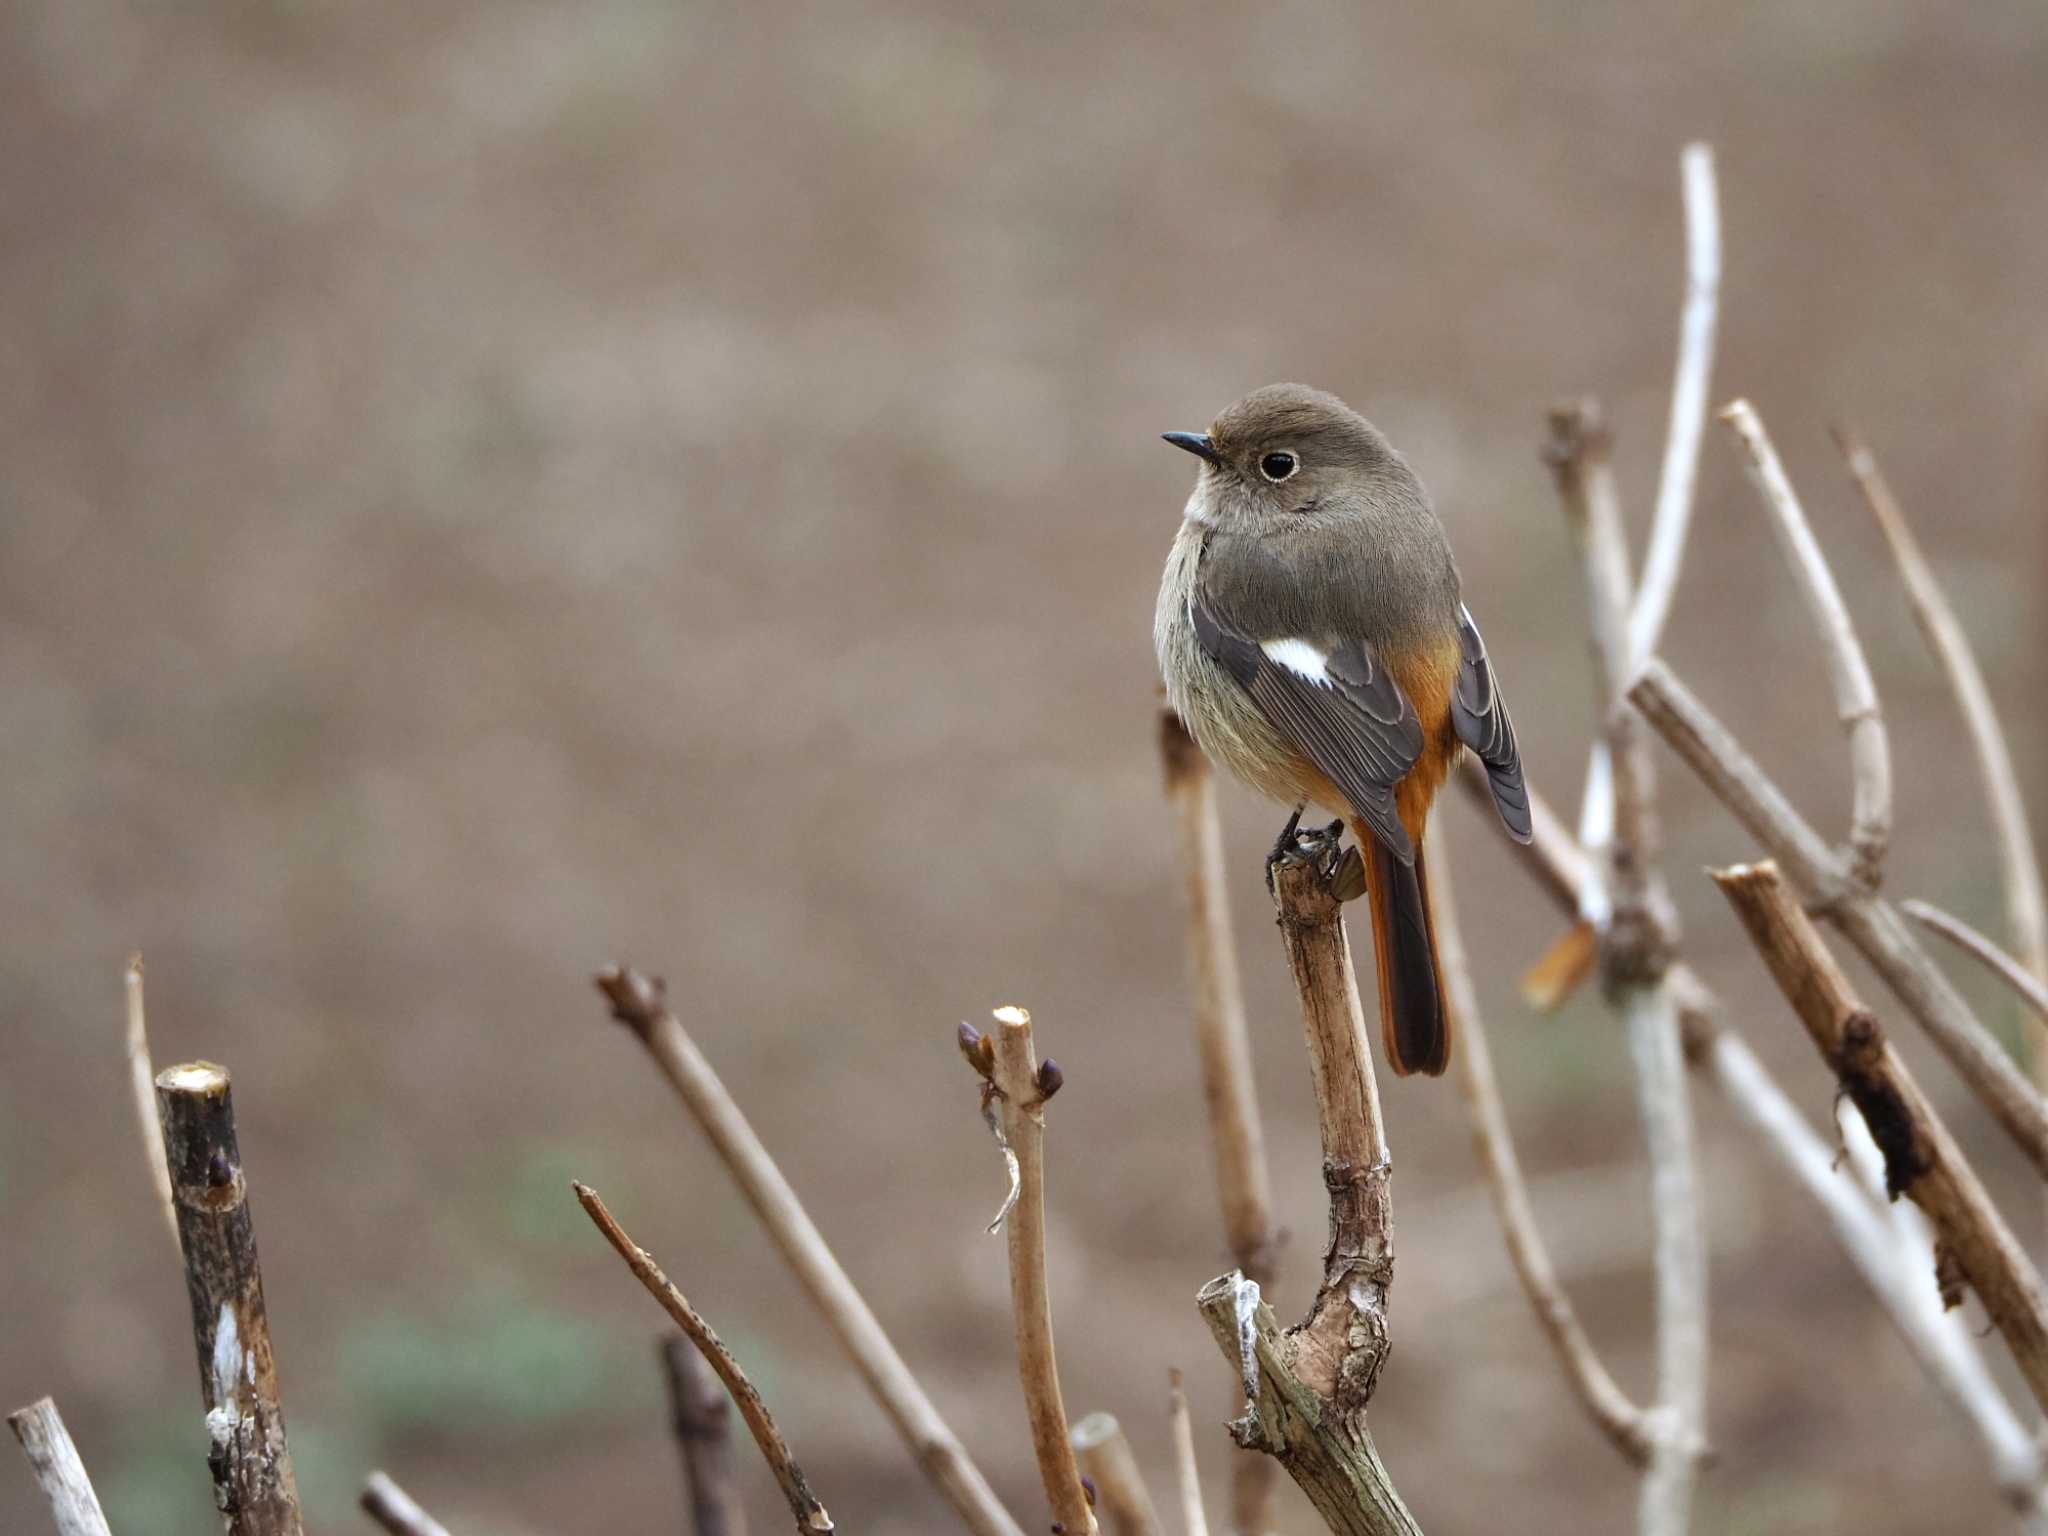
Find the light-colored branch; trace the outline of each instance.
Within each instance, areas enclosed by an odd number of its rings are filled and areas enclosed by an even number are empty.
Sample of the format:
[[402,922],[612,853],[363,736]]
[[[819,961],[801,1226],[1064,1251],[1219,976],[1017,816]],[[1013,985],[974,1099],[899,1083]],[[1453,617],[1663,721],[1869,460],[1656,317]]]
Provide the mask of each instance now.
[[[1707,1278],[1689,1098],[1681,1056],[1679,1013],[1667,982],[1674,935],[1655,860],[1654,777],[1641,721],[1621,696],[1631,672],[1629,559],[1610,462],[1608,436],[1595,403],[1589,400],[1552,411],[1548,460],[1556,476],[1564,510],[1580,549],[1592,633],[1595,692],[1613,802],[1610,838],[1595,879],[1582,886],[1580,908],[1599,930],[1599,963],[1607,998],[1626,1023],[1651,1175],[1654,1273],[1656,1277],[1657,1407],[1638,1427],[1647,1430],[1648,1463],[1640,1498],[1639,1529],[1647,1536],[1678,1536],[1689,1528],[1693,1489],[1704,1450]],[[1607,887],[1606,902],[1589,904],[1582,893],[1597,883]]]
[[1880,881],[1892,823],[1891,768],[1887,737],[1874,683],[1844,600],[1781,463],[1756,412],[1747,400],[1738,399],[1719,412],[1742,446],[1749,475],[1764,504],[1786,561],[1814,621],[1828,662],[1838,713],[1850,745],[1853,805],[1849,841],[1852,874],[1860,884],[1874,889]]
[[798,1532],[821,1536],[835,1529],[828,1512],[814,1494],[760,1394],[717,1334],[644,1249],[638,1246],[621,1227],[594,1190],[578,1181],[571,1184],[583,1209],[632,1272],[698,1350],[730,1394],[789,1505]]
[[45,1397],[9,1414],[8,1423],[19,1443],[51,1511],[58,1536],[111,1536],[95,1490],[52,1398]]
[[142,956],[138,953],[131,956],[125,971],[126,1021],[125,1049],[137,1119],[142,1134],[145,1158],[161,1211],[173,1242],[177,1242],[178,1228],[168,1169],[163,1158],[163,1145],[155,1092],[155,1075],[146,1028]]
[[[1820,1136],[1740,1035],[1722,1025],[1712,991],[1681,961],[1667,975],[1680,1009],[1688,1060],[1820,1209],[1844,1254],[1868,1286],[1930,1383],[1979,1434],[2001,1490],[2013,1505],[2032,1514],[2041,1497],[2044,1470],[2040,1449],[2001,1395],[1972,1338],[1924,1300],[1936,1293],[1923,1252],[1902,1257],[1890,1227],[1852,1181],[1843,1177],[1834,1146]],[[1531,794],[1535,837],[1529,846],[1508,845],[1562,912],[1576,911],[1571,885],[1585,858],[1543,799]],[[1490,792],[1481,778],[1475,803],[1491,818]],[[1460,776],[1470,790],[1472,777]]]
[[1460,1091],[1465,1101],[1482,1170],[1500,1222],[1512,1266],[1574,1392],[1598,1428],[1633,1466],[1648,1466],[1653,1442],[1646,1413],[1631,1401],[1599,1359],[1557,1275],[1535,1219],[1498,1090],[1488,1040],[1458,916],[1447,848],[1439,831],[1431,859],[1432,892],[1438,952],[1458,1042],[1455,1058]]
[[1270,1185],[1254,1083],[1234,938],[1232,933],[1213,780],[1206,760],[1171,709],[1161,715],[1161,748],[1168,798],[1174,809],[1185,876],[1188,942],[1195,1018],[1226,1238],[1241,1270],[1262,1284],[1270,1283],[1275,1236]]
[[1709,144],[1692,142],[1682,152],[1681,166],[1686,232],[1686,286],[1668,426],[1653,519],[1641,579],[1629,621],[1629,658],[1635,663],[1655,653],[1675,595],[1693,507],[1700,449],[1704,434],[1715,345],[1721,262],[1720,221],[1713,152]]
[[157,1077],[155,1087],[180,1234],[209,1442],[208,1465],[228,1536],[300,1536],[302,1523],[295,1477],[287,1442],[258,1255],[235,1127],[228,1071],[208,1062],[171,1067]]
[[2006,952],[1975,928],[1932,904],[1916,900],[1900,902],[1900,910],[1920,924],[1964,950],[2000,978],[2032,1012],[2038,1021],[2048,1025],[2048,988],[2014,957]]
[[1257,1284],[1234,1271],[1205,1286],[1196,1301],[1226,1359],[1237,1373],[1246,1399],[1244,1413],[1230,1426],[1237,1444],[1276,1456],[1337,1536],[1409,1536],[1417,1530],[1373,1447],[1365,1413],[1388,1351],[1387,1304],[1393,1269],[1391,1170],[1365,1028],[1340,905],[1329,888],[1338,853],[1334,841],[1317,836],[1303,838],[1273,868],[1279,925],[1302,1003],[1330,1211],[1323,1277],[1309,1316],[1283,1338]]
[[359,1506],[368,1517],[391,1536],[449,1536],[449,1532],[406,1493],[404,1489],[380,1469],[371,1472],[359,1500]]
[[[2041,869],[2019,782],[2002,724],[1967,636],[1867,446],[1853,431],[1838,427],[1835,438],[1899,568],[1912,614],[1956,697],[1978,761],[1993,822],[2009,920],[2018,957],[2035,979],[2048,983],[2048,901],[2044,901]],[[2048,1053],[2036,1035],[2036,1080],[2048,1084]]]
[[1184,1536],[1209,1536],[1209,1528],[1203,1504],[1190,1415],[1180,1371],[1175,1369],[1170,1372],[1169,1417],[1182,1515]]
[[1083,1473],[1094,1486],[1096,1507],[1101,1511],[1110,1536],[1163,1536],[1163,1529],[1135,1457],[1117,1419],[1111,1415],[1099,1412],[1089,1414],[1074,1426],[1069,1439]]
[[1667,986],[1632,987],[1625,993],[1623,1010],[1644,1124],[1650,1170],[1656,1289],[1658,1402],[1651,1465],[1641,1492],[1639,1529],[1647,1536],[1676,1536],[1688,1529],[1694,1483],[1705,1452],[1704,1431],[1707,1358],[1706,1255],[1702,1231],[1690,1107],[1685,1085],[1676,1005]]
[[1896,909],[1848,879],[1838,860],[1733,736],[1660,660],[1645,665],[1629,694],[1633,703],[1696,773],[1778,861],[1805,901],[1823,913],[1857,948],[1884,979],[1997,1120],[2043,1174],[2048,1176],[2048,1106],[1914,939]]
[[2048,1409],[2048,1301],[2039,1276],[2000,1216],[1976,1175],[1828,951],[1773,863],[1714,871],[1714,877],[1846,1094],[1861,1113],[1884,1157],[1888,1194],[1910,1198],[1927,1214],[1939,1237],[1938,1253],[1946,1253],[1979,1296],[1993,1324],[2005,1339],[2037,1403]]
[[[1161,710],[1160,745],[1167,796],[1172,807],[1181,849],[1194,1015],[1219,1196],[1227,1242],[1239,1270],[1265,1288],[1274,1282],[1278,1244],[1233,931],[1231,924],[1213,777],[1206,759],[1173,710]],[[1232,1525],[1241,1536],[1257,1536],[1269,1529],[1272,1493],[1279,1469],[1270,1457],[1246,1453],[1232,1459]]]
[[1000,1505],[986,1481],[909,1370],[711,1066],[668,1007],[660,981],[619,966],[595,978],[617,1018],[635,1033],[709,1138],[748,1201],[922,1469],[977,1536],[1022,1536],[1021,1528]]
[[996,1029],[974,1063],[985,1079],[985,1093],[995,1096],[1004,1149],[1014,1157],[1015,1198],[1003,1225],[1006,1236],[1020,1379],[1041,1479],[1058,1528],[1069,1536],[1094,1536],[1097,1526],[1074,1453],[1058,1375],[1045,1252],[1044,1105],[1063,1080],[1053,1059],[1038,1061],[1028,1011],[1008,1005],[994,1011]]
[[747,1536],[748,1525],[740,1492],[730,1427],[730,1398],[701,1354],[684,1334],[668,1333],[659,1340],[659,1352],[671,1410],[671,1423],[683,1463],[690,1518],[687,1529],[696,1536]]

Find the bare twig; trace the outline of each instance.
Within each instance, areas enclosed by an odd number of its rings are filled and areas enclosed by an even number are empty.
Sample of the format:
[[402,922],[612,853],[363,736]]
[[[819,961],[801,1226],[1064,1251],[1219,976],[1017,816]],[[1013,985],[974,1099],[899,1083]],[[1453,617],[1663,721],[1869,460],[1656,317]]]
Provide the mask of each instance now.
[[977,1536],[1022,1536],[1022,1531],[1000,1504],[980,1472],[906,1366],[719,1078],[667,1005],[661,981],[618,966],[595,978],[617,1018],[636,1034],[712,1142],[764,1226],[815,1303],[920,1466]]
[[2037,1274],[1951,1137],[1887,1042],[1876,1019],[1865,1009],[1772,863],[1717,870],[1714,875],[1771,971],[1884,1154],[1888,1194],[1909,1197],[1927,1214],[1938,1235],[1937,1254],[1946,1254],[1977,1293],[1995,1327],[2004,1337],[2038,1404],[2048,1409],[2048,1299]]
[[1636,663],[1655,652],[1675,594],[1694,502],[1698,462],[1705,425],[1714,352],[1721,263],[1720,222],[1713,153],[1710,144],[1692,142],[1682,151],[1681,166],[1686,228],[1686,287],[1668,427],[1651,532],[1629,622],[1629,658]]
[[[1906,1263],[1880,1213],[1840,1171],[1835,1148],[1816,1132],[1740,1035],[1722,1025],[1713,993],[1682,961],[1673,966],[1667,977],[1679,1004],[1688,1059],[1821,1210],[1844,1253],[1872,1291],[1931,1384],[1972,1426],[1983,1442],[2001,1490],[2020,1509],[2031,1511],[2042,1495],[2042,1453],[2000,1393],[1972,1340],[1923,1302],[1934,1289],[1922,1253]],[[1528,848],[1508,845],[1563,912],[1577,910],[1570,886],[1586,859],[1542,798],[1531,793],[1535,836]],[[1460,775],[1478,805],[1491,818],[1491,794],[1482,776]]]
[[1480,1162],[1505,1238],[1511,1264],[1571,1386],[1595,1424],[1633,1466],[1648,1467],[1653,1441],[1646,1413],[1629,1399],[1598,1357],[1558,1277],[1535,1220],[1494,1075],[1487,1034],[1462,937],[1446,848],[1440,832],[1430,859],[1437,945],[1458,1041],[1455,1055],[1460,1090],[1465,1100]]
[[746,1536],[747,1526],[730,1431],[730,1399],[700,1352],[680,1333],[669,1333],[660,1338],[659,1351],[671,1409],[672,1428],[680,1450],[691,1517],[688,1528],[696,1536]]
[[429,1514],[383,1471],[375,1470],[370,1473],[358,1504],[368,1517],[391,1536],[449,1536],[448,1530]]
[[1660,660],[1645,665],[1630,692],[1631,701],[1776,859],[1806,901],[1828,918],[1871,963],[2039,1171],[2048,1176],[2048,1106],[1913,938],[1894,907],[1851,882],[1832,853],[1733,736]]
[[8,1415],[8,1424],[20,1444],[52,1513],[58,1536],[111,1536],[95,1490],[52,1398],[44,1397]]
[[142,956],[138,953],[131,956],[125,971],[126,1017],[125,1047],[138,1124],[142,1133],[145,1158],[160,1208],[173,1242],[177,1242],[178,1228],[169,1175],[163,1156],[163,1144],[155,1091],[155,1076],[146,1027]]
[[1162,1527],[1135,1457],[1118,1421],[1111,1415],[1099,1412],[1089,1414],[1074,1426],[1069,1438],[1081,1469],[1094,1486],[1097,1505],[1111,1536],[1163,1536]]
[[814,1495],[760,1394],[715,1331],[668,1278],[650,1254],[636,1244],[612,1216],[594,1189],[573,1181],[574,1193],[588,1215],[646,1290],[663,1307],[725,1385],[790,1506],[798,1533],[829,1533],[835,1528],[827,1510]]
[[1978,930],[1932,904],[1916,900],[1900,902],[1900,910],[1920,924],[1959,947],[1997,975],[2033,1013],[2037,1020],[2048,1024],[2048,986],[2027,970],[2020,961],[1999,947]]
[[1058,1529],[1070,1536],[1093,1536],[1097,1526],[1074,1454],[1058,1376],[1045,1257],[1044,1105],[1064,1081],[1053,1059],[1037,1060],[1029,1013],[1018,1006],[995,1009],[996,1031],[969,1057],[980,1072],[985,1064],[983,1095],[995,1098],[1001,1118],[1002,1144],[1013,1157],[1018,1192],[1005,1224],[1020,1378],[1040,1474]]
[[1170,1370],[1169,1418],[1183,1522],[1184,1536],[1209,1536],[1209,1529],[1203,1505],[1190,1415],[1180,1370]]
[[1738,399],[1719,412],[1744,448],[1750,477],[1763,501],[1788,564],[1815,623],[1827,657],[1838,713],[1850,745],[1853,803],[1849,848],[1851,874],[1862,885],[1874,889],[1880,880],[1892,823],[1892,793],[1889,748],[1874,683],[1839,589],[1784,470],[1756,412],[1747,400]]
[[258,1255],[237,1141],[228,1071],[208,1062],[171,1067],[156,1078],[157,1103],[176,1208],[199,1365],[215,1497],[229,1536],[299,1536],[302,1526],[296,1483],[286,1437]]
[[1204,1287],[1196,1300],[1220,1348],[1244,1384],[1246,1412],[1230,1426],[1238,1444],[1277,1456],[1337,1536],[1411,1536],[1418,1529],[1394,1488],[1372,1442],[1365,1414],[1388,1349],[1386,1310],[1393,1269],[1391,1165],[1341,909],[1328,887],[1335,846],[1283,858],[1274,869],[1279,923],[1303,1007],[1330,1205],[1330,1235],[1321,1284],[1309,1316],[1284,1338],[1256,1283],[1233,1271]]
[[[1648,1536],[1676,1536],[1687,1529],[1698,1465],[1703,1456],[1706,1364],[1706,1268],[1689,1101],[1681,1057],[1678,1010],[1667,982],[1675,926],[1656,866],[1653,772],[1640,721],[1621,694],[1631,670],[1629,560],[1609,456],[1609,441],[1596,404],[1589,400],[1552,411],[1547,460],[1554,469],[1567,518],[1580,547],[1592,633],[1596,697],[1612,802],[1608,843],[1583,877],[1579,909],[1598,928],[1600,968],[1607,997],[1626,1025],[1651,1172],[1658,1376],[1658,1405],[1646,1423],[1649,1458],[1642,1490],[1640,1528]],[[1588,901],[1584,892],[1605,885],[1605,900]]]
[[[1971,644],[1867,446],[1851,429],[1837,428],[1835,438],[1899,568],[1913,616],[1955,694],[1977,758],[1995,830],[2008,916],[2019,958],[2035,979],[2048,982],[2048,901],[2044,901],[2041,869],[2008,742]],[[2038,1032],[2034,1049],[2037,1082],[2048,1083],[2048,1050]]]
[[[1206,759],[1172,709],[1161,710],[1160,745],[1168,798],[1173,808],[1181,846],[1195,1024],[1226,1239],[1239,1270],[1263,1288],[1274,1281],[1278,1243],[1225,879],[1213,777]],[[1268,1529],[1273,1488],[1279,1469],[1270,1457],[1248,1453],[1235,1456],[1232,1467],[1232,1523],[1235,1531],[1253,1536]]]

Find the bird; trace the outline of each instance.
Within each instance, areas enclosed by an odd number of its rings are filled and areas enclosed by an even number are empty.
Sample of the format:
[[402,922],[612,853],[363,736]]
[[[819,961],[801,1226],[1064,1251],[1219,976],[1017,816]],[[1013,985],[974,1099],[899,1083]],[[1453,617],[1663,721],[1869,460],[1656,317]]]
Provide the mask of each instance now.
[[1169,701],[1206,755],[1244,783],[1294,809],[1274,849],[1275,862],[1295,846],[1301,814],[1310,802],[1351,817],[1363,854],[1335,870],[1337,895],[1356,896],[1361,872],[1373,934],[1384,1050],[1395,1073],[1440,1075],[1450,1062],[1451,1032],[1431,913],[1424,842],[1432,802],[1466,750],[1483,764],[1499,817],[1516,841],[1529,842],[1532,816],[1517,739],[1480,631],[1463,601],[1457,565],[1424,485],[1380,430],[1334,395],[1293,383],[1254,390],[1222,412],[1206,432],[1167,432],[1164,439],[1202,460],[1168,557],[1155,613],[1154,639]]

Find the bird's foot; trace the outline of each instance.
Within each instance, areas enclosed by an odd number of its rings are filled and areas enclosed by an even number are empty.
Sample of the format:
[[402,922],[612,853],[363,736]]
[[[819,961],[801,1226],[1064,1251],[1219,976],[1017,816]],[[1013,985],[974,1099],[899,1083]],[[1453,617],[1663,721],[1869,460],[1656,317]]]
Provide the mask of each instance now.
[[1310,863],[1334,899],[1345,903],[1365,893],[1366,885],[1363,858],[1357,846],[1342,846],[1345,824],[1340,818],[1321,828],[1300,829],[1300,811],[1299,807],[1289,819],[1267,860],[1266,878],[1269,894],[1273,891],[1275,871],[1285,863]]

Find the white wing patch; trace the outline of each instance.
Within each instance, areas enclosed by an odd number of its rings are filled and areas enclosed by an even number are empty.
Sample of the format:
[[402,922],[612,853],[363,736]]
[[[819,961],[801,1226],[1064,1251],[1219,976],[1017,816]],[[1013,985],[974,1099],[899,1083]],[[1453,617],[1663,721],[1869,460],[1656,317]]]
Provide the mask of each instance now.
[[1326,668],[1327,656],[1308,642],[1297,638],[1261,641],[1260,649],[1269,660],[1312,683],[1326,688],[1334,686]]

